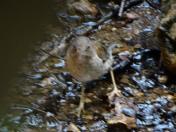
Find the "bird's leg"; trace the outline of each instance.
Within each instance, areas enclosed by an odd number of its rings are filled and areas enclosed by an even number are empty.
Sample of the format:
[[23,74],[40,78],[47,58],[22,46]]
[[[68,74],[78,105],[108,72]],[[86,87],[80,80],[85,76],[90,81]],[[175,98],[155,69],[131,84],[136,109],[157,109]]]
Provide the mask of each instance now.
[[84,107],[85,99],[84,101],[85,91],[85,86],[81,84],[81,95],[80,99],[79,106],[77,109],[77,117],[80,117],[82,112],[84,111]]
[[113,57],[112,53],[114,48],[118,47],[117,46],[116,44],[111,44],[113,45],[109,46],[106,52],[107,52],[108,58],[104,64],[105,69],[110,70],[108,69],[112,66],[114,58]]
[[108,94],[108,96],[109,100],[113,100],[114,96],[117,95],[115,96],[120,96],[121,94],[120,90],[118,89],[116,83],[113,70],[111,67],[110,72],[110,73],[113,85],[113,91]]
[[114,48],[118,47],[117,46],[117,44],[112,44],[112,45],[108,47],[107,52],[109,56],[109,57],[113,59],[112,53]]
[[[114,96],[117,95],[115,96],[120,96],[121,94],[121,93],[118,89],[116,83],[113,70],[111,66],[110,71],[110,73],[113,85],[113,91],[108,94],[108,96],[109,100],[113,100]],[[113,57],[112,52],[113,48],[117,47],[117,45],[116,44],[112,44],[112,45],[108,47],[107,52],[109,54],[109,58],[113,63]]]

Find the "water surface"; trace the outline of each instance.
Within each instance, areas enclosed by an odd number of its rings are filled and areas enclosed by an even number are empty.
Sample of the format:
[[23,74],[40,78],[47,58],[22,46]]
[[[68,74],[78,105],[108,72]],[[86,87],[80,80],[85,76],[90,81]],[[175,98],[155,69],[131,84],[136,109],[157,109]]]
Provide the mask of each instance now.
[[49,0],[15,0],[17,1],[12,0],[8,1],[2,1],[0,6],[0,38],[1,36],[0,42],[1,46],[0,51],[0,114],[4,113],[7,107],[13,99],[9,97],[14,94],[11,91],[11,89],[16,82],[12,81],[17,78],[18,74],[16,73],[19,71],[23,61],[27,56],[34,48],[38,41],[40,41],[45,38],[45,34],[47,31],[46,27],[49,25],[54,25],[58,23],[58,22],[53,9],[53,1]]

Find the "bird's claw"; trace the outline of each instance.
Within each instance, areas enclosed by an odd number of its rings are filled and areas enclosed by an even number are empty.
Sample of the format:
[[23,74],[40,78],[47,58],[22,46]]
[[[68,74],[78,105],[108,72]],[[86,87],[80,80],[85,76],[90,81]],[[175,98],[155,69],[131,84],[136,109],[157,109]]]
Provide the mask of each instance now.
[[116,89],[113,89],[113,91],[107,94],[109,100],[112,101],[113,101],[116,96],[119,97],[121,96],[121,94],[120,90]]
[[84,112],[84,103],[85,102],[81,101],[78,108],[76,109],[77,117],[80,118],[82,113]]

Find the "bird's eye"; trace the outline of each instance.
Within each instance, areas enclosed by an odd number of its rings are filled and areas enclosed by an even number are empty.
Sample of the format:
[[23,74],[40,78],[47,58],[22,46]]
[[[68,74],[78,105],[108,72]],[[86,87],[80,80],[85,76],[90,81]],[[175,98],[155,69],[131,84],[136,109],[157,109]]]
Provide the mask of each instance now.
[[76,46],[74,46],[72,47],[74,52],[78,51],[77,50]]
[[102,59],[103,63],[105,63],[107,61],[104,59]]
[[90,48],[90,46],[87,46],[86,50],[87,52]]

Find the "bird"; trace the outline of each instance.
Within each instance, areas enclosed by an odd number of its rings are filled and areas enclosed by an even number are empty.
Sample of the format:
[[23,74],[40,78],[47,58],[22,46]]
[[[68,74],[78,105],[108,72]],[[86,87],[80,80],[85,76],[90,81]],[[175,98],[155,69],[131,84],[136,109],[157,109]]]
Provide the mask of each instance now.
[[77,116],[80,117],[81,113],[84,109],[84,98],[85,84],[90,81],[99,79],[100,77],[101,76],[110,71],[114,88],[110,95],[112,96],[116,95],[119,96],[120,92],[117,87],[115,81],[112,69],[111,69],[113,62],[113,58],[112,51],[116,46],[115,44],[110,46],[106,49],[103,48],[101,44],[99,44],[95,41],[92,40],[85,36],[78,36],[74,38],[73,38],[70,43],[65,55],[66,67],[72,76],[82,84],[81,88],[81,92],[80,103],[77,112]]
[[176,47],[176,40],[175,42],[166,35],[165,35],[164,31],[160,30],[159,33],[160,31],[159,35],[160,37],[159,41],[160,40],[159,42],[161,51],[161,60],[163,65],[167,70],[168,71],[173,74],[176,74],[176,51],[175,53]]
[[161,52],[161,60],[164,67],[171,73],[176,75],[176,51],[175,53],[176,45],[176,41],[172,40],[168,35],[166,35],[165,31],[161,30],[159,30],[159,40],[161,41],[159,41]]
[[157,36],[159,41],[158,42],[160,46],[161,52],[161,60],[164,67],[172,74],[176,75],[176,7],[176,3],[175,1],[171,1],[167,7],[170,7],[164,10],[164,14],[162,19],[161,19],[159,27],[157,27],[156,32]]

